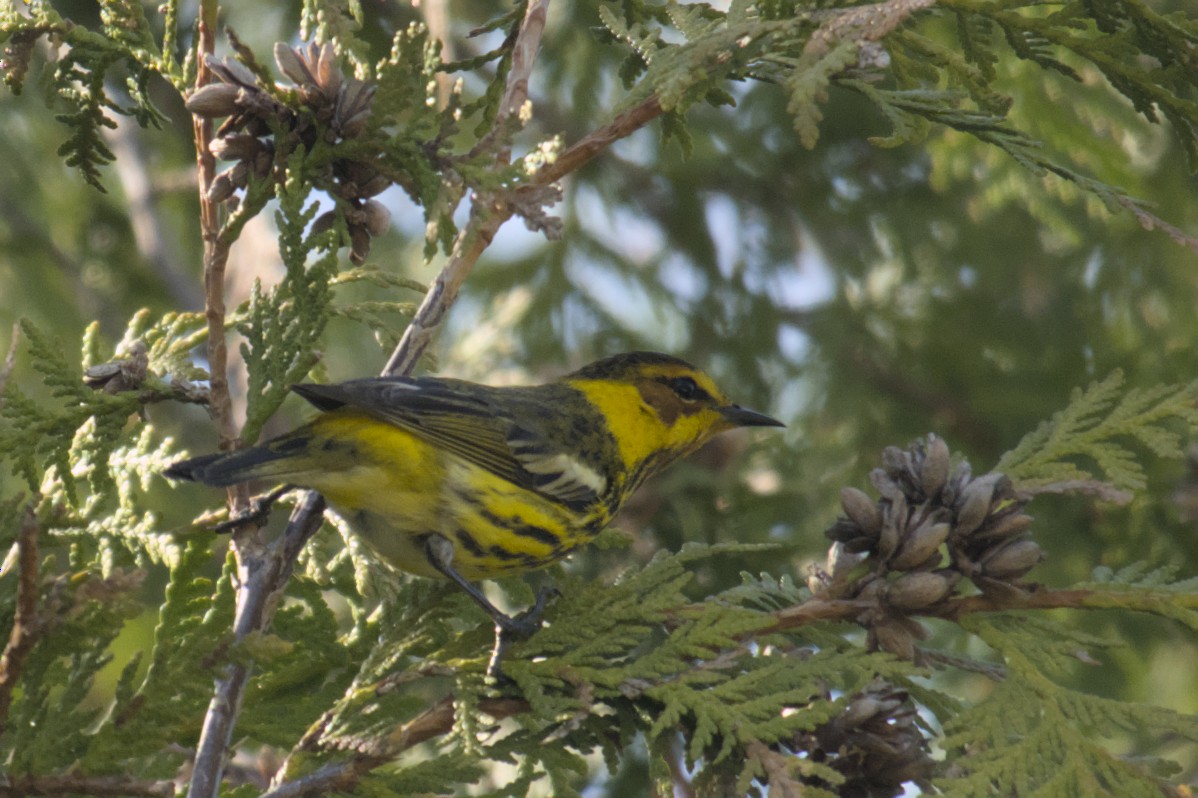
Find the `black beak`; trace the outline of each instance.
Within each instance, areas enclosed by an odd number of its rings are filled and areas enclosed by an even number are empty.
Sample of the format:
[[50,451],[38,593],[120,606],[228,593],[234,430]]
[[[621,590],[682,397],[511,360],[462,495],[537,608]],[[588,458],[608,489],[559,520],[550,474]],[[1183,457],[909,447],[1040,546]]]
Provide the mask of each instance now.
[[719,409],[721,413],[727,421],[736,426],[746,427],[753,426],[764,426],[785,427],[783,423],[762,413],[734,405]]

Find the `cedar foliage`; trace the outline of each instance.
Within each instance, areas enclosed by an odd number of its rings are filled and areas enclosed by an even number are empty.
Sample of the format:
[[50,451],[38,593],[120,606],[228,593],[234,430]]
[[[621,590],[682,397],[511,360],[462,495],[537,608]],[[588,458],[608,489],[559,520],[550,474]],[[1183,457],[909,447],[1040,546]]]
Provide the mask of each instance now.
[[[1078,629],[1051,609],[1151,614],[1198,633],[1198,591],[1193,581],[1136,561],[1096,570],[1092,581],[1048,591],[1026,577],[1045,552],[1023,510],[1065,492],[1123,501],[1146,488],[1150,458],[1177,458],[1195,421],[1193,384],[1127,388],[1117,373],[1081,391],[979,478],[935,436],[884,454],[871,479],[880,497],[848,492],[828,563],[799,587],[786,573],[759,573],[697,601],[693,576],[706,560],[757,553],[755,544],[690,545],[603,582],[555,572],[563,597],[549,609],[546,628],[511,651],[503,690],[483,680],[491,630],[467,600],[442,584],[385,579],[364,552],[325,533],[310,541],[268,630],[232,635],[238,589],[232,555],[214,577],[209,519],[172,531],[138,501],[179,449],[145,414],[153,402],[205,402],[206,371],[191,356],[208,335],[203,314],[138,312],[118,345],[107,348],[90,328],[78,367],[63,345],[29,322],[21,325],[24,350],[43,384],[42,399],[10,381],[0,404],[0,451],[24,488],[0,507],[0,544],[41,556],[9,558],[0,586],[0,612],[12,630],[3,677],[3,792],[103,793],[119,783],[129,794],[167,795],[179,792],[217,677],[253,665],[234,739],[238,750],[267,752],[271,795],[327,790],[384,795],[464,793],[485,777],[493,795],[579,795],[601,759],[612,779],[646,756],[659,793],[689,779],[699,794],[890,795],[913,781],[927,794],[1176,795],[1193,762],[1170,753],[1175,738],[1198,744],[1198,718],[1077,690],[1066,678],[1074,667],[1123,642]],[[218,238],[233,247],[246,223],[274,202],[283,278],[225,316],[225,329],[243,334],[249,404],[242,440],[255,440],[292,383],[310,374],[330,319],[360,323],[389,346],[422,287],[369,264],[343,269],[341,253],[361,263],[376,233],[367,187],[398,185],[425,214],[425,259],[458,251],[477,233],[453,213],[466,196],[479,216],[518,215],[531,230],[556,236],[562,225],[545,210],[558,196],[536,176],[565,151],[556,136],[504,155],[519,125],[500,108],[526,3],[486,26],[507,34],[493,51],[448,64],[420,25],[399,31],[381,59],[363,35],[359,5],[307,3],[302,14],[303,38],[332,48],[275,48],[275,66],[230,35],[232,55],[210,66],[225,89],[209,93],[225,122],[231,166],[211,201],[225,204]],[[1002,72],[1031,66],[1079,81],[1093,69],[1147,121],[1165,121],[1193,166],[1198,160],[1198,19],[1127,0],[1041,4],[984,0],[895,0],[869,5],[732,1],[727,7],[626,2],[602,5],[595,37],[622,49],[623,98],[613,115],[656,101],[664,135],[689,152],[688,112],[734,103],[746,83],[778,84],[803,147],[818,147],[831,90],[859,94],[891,125],[871,142],[888,148],[952,131],[990,146],[1033,174],[1052,177],[1195,248],[1198,243],[1119,187],[1102,182],[1013,119],[1017,100],[999,87]],[[154,78],[189,93],[198,62],[173,0],[152,23],[139,3],[106,3],[95,31],[62,18],[50,3],[4,4],[0,17],[7,86],[19,93],[36,68],[63,127],[62,159],[99,190],[113,155],[100,133],[122,114],[145,126],[162,122],[146,88]],[[157,607],[152,648],[122,664],[112,699],[102,710],[84,701],[130,618]],[[237,765],[225,769],[222,794],[261,793],[261,774]],[[955,689],[959,676],[981,673],[996,685],[982,699]],[[441,75],[471,77],[471,87],[437,95]],[[55,60],[40,64],[37,47],[49,40],[61,48]],[[517,603],[532,597],[522,580],[503,585]],[[331,195],[334,209],[319,216],[316,192]],[[1135,739],[1134,757],[1110,741]],[[371,285],[367,302],[347,288]]]

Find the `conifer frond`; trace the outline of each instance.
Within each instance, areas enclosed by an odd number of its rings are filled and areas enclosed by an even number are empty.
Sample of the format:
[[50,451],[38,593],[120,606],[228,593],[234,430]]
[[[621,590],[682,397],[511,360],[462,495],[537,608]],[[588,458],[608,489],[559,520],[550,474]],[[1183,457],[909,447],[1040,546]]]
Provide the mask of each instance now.
[[363,267],[341,272],[332,281],[332,285],[348,285],[356,283],[370,283],[386,290],[401,289],[412,292],[415,296],[410,301],[382,300],[364,300],[336,303],[332,308],[332,314],[360,323],[371,330],[382,349],[389,351],[394,348],[401,334],[401,326],[396,323],[395,317],[412,317],[418,306],[418,300],[428,289],[423,284],[378,269]]
[[[50,93],[67,109],[55,118],[69,129],[70,135],[58,150],[68,166],[78,169],[85,182],[102,192],[101,169],[115,158],[102,138],[102,128],[114,128],[116,124],[107,112],[131,116],[144,126],[159,124],[164,118],[151,102],[146,89],[150,77],[156,73],[168,78],[174,77],[161,57],[140,3],[121,2],[105,4],[100,12],[104,33],[95,32],[64,19],[45,3],[32,4],[28,16],[9,6],[0,16],[0,42],[12,39],[17,42],[16,56],[20,65],[14,70],[5,70],[5,81],[14,92],[20,93],[32,53],[32,46],[38,37],[51,36],[65,45],[49,79]],[[108,84],[111,72],[127,72],[124,89],[132,103],[125,107],[117,98],[118,92]]]
[[1095,569],[1092,582],[1083,584],[1078,587],[1100,589],[1111,595],[1112,606],[1121,606],[1167,618],[1183,624],[1192,630],[1198,631],[1198,602],[1182,600],[1198,593],[1198,576],[1179,581],[1174,578],[1177,569],[1170,567],[1151,567],[1146,563],[1134,563],[1115,572],[1106,567]]
[[1068,406],[1023,438],[1016,447],[1003,456],[996,467],[1017,482],[1021,489],[1034,491],[1051,489],[1054,484],[1074,485],[1078,490],[1099,482],[1116,490],[1140,491],[1146,485],[1144,472],[1128,443],[1135,440],[1158,457],[1180,457],[1182,453],[1179,425],[1192,429],[1198,422],[1198,412],[1192,404],[1197,387],[1192,384],[1123,390],[1124,378],[1117,370],[1103,380],[1091,384],[1085,391],[1075,390]]
[[[1035,794],[1066,797],[1083,794],[1101,796],[1160,795],[1159,762],[1116,756],[1104,741],[1130,730],[1139,734],[1174,735],[1198,742],[1198,719],[1160,707],[1116,701],[1066,688],[1054,681],[1054,667],[1045,668],[1042,648],[1048,638],[1024,627],[1025,618],[999,616],[994,619],[968,622],[966,626],[1000,654],[1008,668],[1008,677],[982,702],[966,709],[946,723],[944,745],[955,758],[955,774],[938,780],[936,785],[953,795]],[[1063,640],[1077,640],[1076,632],[1060,624],[1051,624]]]
[[11,384],[0,408],[0,452],[12,459],[15,470],[25,478],[31,490],[37,490],[45,472],[52,467],[68,501],[77,505],[80,499],[76,485],[79,476],[86,474],[91,490],[96,494],[108,493],[113,487],[107,464],[130,415],[139,410],[137,397],[128,393],[114,395],[88,387],[83,380],[81,371],[69,364],[59,343],[50,339],[28,321],[22,321],[21,329],[29,345],[33,366],[41,375],[54,401],[46,403],[36,402]]
[[182,546],[172,566],[154,633],[154,642],[147,671],[138,682],[127,667],[117,699],[103,724],[90,736],[85,763],[94,769],[117,762],[138,762],[151,757],[164,765],[177,767],[183,752],[168,752],[168,742],[184,732],[184,726],[208,702],[214,642],[225,635],[233,617],[233,590],[230,564],[217,582],[201,574],[212,558],[207,541],[195,539]]
[[[974,0],[951,0],[944,5],[991,20],[1003,33],[1006,41],[1017,56],[1080,80],[1076,71],[1065,63],[1066,58],[1079,58],[1099,69],[1114,89],[1124,95],[1147,120],[1158,123],[1160,116],[1168,118],[1193,167],[1198,166],[1198,101],[1193,99],[1192,88],[1198,76],[1191,52],[1198,41],[1198,26],[1180,15],[1162,16],[1137,0],[1114,0],[1086,5],[1086,12],[1068,7],[1054,14],[1025,13],[1034,3],[996,4]],[[1145,69],[1137,59],[1148,57],[1160,64],[1160,69]]]
[[[845,713],[846,701],[832,694],[853,695],[880,680],[903,680],[916,673],[910,664],[841,644],[798,651],[763,640],[752,646],[745,642],[773,616],[734,605],[731,599],[758,605],[769,603],[748,583],[698,608],[682,590],[691,579],[688,566],[695,560],[749,548],[743,545],[687,547],[681,554],[658,556],[648,567],[612,585],[570,584],[550,610],[547,625],[532,639],[515,647],[504,668],[528,707],[511,718],[517,729],[496,736],[482,706],[493,693],[481,680],[482,658],[461,654],[486,648],[489,622],[463,634],[443,631],[462,624],[463,603],[453,606],[458,595],[415,581],[378,625],[384,634],[335,709],[317,723],[319,749],[383,751],[405,722],[427,708],[428,689],[452,679],[455,725],[443,742],[443,755],[519,764],[519,775],[498,794],[522,794],[532,783],[545,778],[556,794],[570,794],[586,766],[581,756],[601,750],[614,764],[639,728],[653,745],[681,732],[686,738],[687,759],[709,772],[748,782],[791,779],[804,784],[837,783],[844,777],[830,765],[791,756],[785,750]],[[432,667],[428,662],[456,662],[461,670]],[[406,778],[407,763],[395,770],[396,778]],[[761,592],[776,594],[778,585],[766,585]]]
[[247,442],[255,441],[262,426],[282,402],[290,385],[303,379],[317,360],[315,348],[331,315],[332,290],[330,281],[337,270],[336,239],[334,230],[304,232],[316,216],[319,205],[313,201],[306,205],[313,184],[304,177],[302,157],[298,152],[292,159],[276,218],[279,235],[279,251],[286,273],[282,281],[267,294],[256,281],[251,298],[248,318],[239,328],[247,340],[242,347],[249,375],[247,419],[242,435]]
[[[1100,199],[1110,210],[1128,210],[1147,226],[1160,228],[1183,245],[1198,249],[1198,240],[1169,224],[1121,190],[1086,174],[1069,162],[1069,153],[1053,152],[1007,119],[1015,99],[999,92],[997,67],[1007,50],[1017,58],[1079,81],[1083,69],[1100,72],[1150,123],[1167,119],[1193,164],[1198,164],[1198,101],[1192,96],[1198,73],[1190,54],[1198,41],[1198,26],[1180,15],[1160,16],[1134,0],[1111,0],[1100,8],[1069,6],[1056,13],[1042,14],[1037,3],[993,3],[982,0],[951,0],[937,4],[927,18],[950,11],[956,23],[956,42],[948,42],[932,21],[921,29],[906,22],[932,4],[913,0],[890,0],[865,6],[815,10],[796,3],[764,3],[723,14],[704,4],[682,6],[624,3],[623,14],[603,5],[599,15],[610,34],[632,51],[621,76],[631,88],[629,105],[655,93],[667,113],[684,112],[691,103],[709,97],[730,98],[720,84],[754,78],[785,85],[796,130],[804,146],[814,146],[829,86],[839,86],[859,92],[873,102],[892,124],[892,134],[871,139],[883,147],[921,140],[932,126],[955,129],[1003,151],[1035,175],[1053,175]],[[1161,69],[1144,66],[1155,61]]]
[[132,594],[140,587],[144,574],[123,571],[104,578],[94,571],[85,571],[68,580],[55,580],[42,585],[39,603],[44,607],[38,642],[25,660],[21,688],[11,705],[6,732],[11,754],[5,765],[9,772],[53,772],[75,766],[87,754],[93,739],[91,732],[104,713],[86,700],[97,674],[109,661],[108,647],[127,622],[141,611]]
[[[140,567],[155,564],[171,566],[179,560],[181,547],[178,541],[161,533],[158,514],[144,509],[140,497],[150,489],[150,481],[157,478],[165,468],[178,457],[171,438],[159,440],[157,432],[150,424],[141,426],[140,432],[125,444],[115,446],[104,464],[81,456],[74,468],[76,478],[85,477],[93,486],[92,493],[74,509],[60,506],[61,482],[52,475],[43,480],[44,505],[57,507],[55,520],[49,527],[55,536],[73,540],[83,551],[97,551],[106,573],[117,563],[132,561]],[[101,485],[96,470],[104,470],[112,479],[112,486]]]

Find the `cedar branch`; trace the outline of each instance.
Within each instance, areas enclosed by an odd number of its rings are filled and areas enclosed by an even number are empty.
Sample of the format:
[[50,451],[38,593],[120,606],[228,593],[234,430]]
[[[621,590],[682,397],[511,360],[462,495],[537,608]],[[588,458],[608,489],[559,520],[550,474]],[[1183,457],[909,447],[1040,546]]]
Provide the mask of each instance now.
[[[281,783],[264,794],[264,798],[301,798],[334,791],[351,791],[365,773],[392,760],[416,745],[451,731],[454,723],[453,695],[442,699],[414,719],[399,726],[375,746],[342,761],[330,763],[305,776]],[[1023,610],[1128,608],[1150,612],[1164,602],[1181,602],[1181,606],[1198,608],[1198,596],[1170,593],[1137,593],[1116,589],[1077,589],[1055,590],[1036,588],[1024,595],[989,596],[979,595],[954,598],[918,615],[954,621],[971,614]],[[852,621],[875,603],[856,599],[824,599],[816,596],[803,603],[772,612],[773,623],[748,633],[746,638],[789,631],[817,622]],[[479,703],[481,713],[499,720],[531,710],[526,700],[512,698],[490,698]],[[678,614],[687,614],[703,605],[699,605]]]
[[[263,794],[262,798],[298,798],[337,792],[351,792],[361,776],[393,759],[416,745],[452,731],[455,720],[453,695],[448,695],[410,721],[398,727],[370,752],[360,753],[349,759],[328,764],[303,777],[283,783]],[[530,710],[530,705],[522,699],[506,698],[488,698],[479,702],[477,710],[497,721]]]
[[[216,425],[223,450],[237,446],[238,435],[227,378],[228,361],[225,334],[226,310],[224,292],[224,281],[230,244],[221,234],[220,210],[217,204],[208,199],[208,190],[215,175],[215,160],[209,149],[214,133],[211,119],[193,116],[199,190],[201,231],[204,248],[205,313],[208,331],[207,350],[209,365],[209,412]],[[249,665],[234,662],[216,681],[213,696],[203,722],[189,789],[190,798],[215,798],[219,791],[226,754],[249,675]],[[234,533],[232,544],[236,559],[239,585],[233,635],[239,639],[262,626],[260,610],[269,592],[254,592],[254,585],[275,571],[256,539],[256,529],[241,528]],[[215,32],[219,8],[216,0],[202,0],[198,21],[196,90],[212,80],[205,58],[215,52]],[[228,500],[231,517],[240,514],[248,505],[248,487],[243,484],[228,488]]]
[[[1177,608],[1198,609],[1198,595],[1164,591],[1154,592],[1138,592],[1118,588],[1106,589],[1088,588],[1055,590],[1036,586],[1023,595],[1013,591],[1008,595],[977,595],[956,597],[918,612],[911,612],[912,616],[935,618],[956,622],[967,615],[1028,610],[1073,609],[1104,609],[1119,608],[1145,612],[1156,612],[1166,604]],[[837,621],[851,622],[863,612],[875,606],[876,602],[857,599],[824,599],[817,596],[799,604],[774,611],[772,623],[752,632],[750,636],[783,632],[818,622]]]
[[85,795],[119,798],[126,796],[138,796],[170,798],[176,794],[176,785],[173,781],[161,780],[141,780],[123,776],[89,776],[68,774],[63,776],[49,775],[30,775],[19,777],[0,777],[0,798],[21,798],[28,796]]
[[[426,350],[482,252],[489,246],[499,228],[513,213],[512,208],[501,198],[503,191],[490,195],[480,195],[473,202],[469,219],[457,236],[449,258],[426,295],[421,305],[382,371],[383,376],[408,375]],[[527,99],[529,78],[538,52],[547,14],[548,0],[534,0],[529,4],[513,45],[513,59],[491,136],[500,135],[509,128],[512,116],[519,113]],[[510,162],[510,145],[506,139],[496,161],[503,164]]]

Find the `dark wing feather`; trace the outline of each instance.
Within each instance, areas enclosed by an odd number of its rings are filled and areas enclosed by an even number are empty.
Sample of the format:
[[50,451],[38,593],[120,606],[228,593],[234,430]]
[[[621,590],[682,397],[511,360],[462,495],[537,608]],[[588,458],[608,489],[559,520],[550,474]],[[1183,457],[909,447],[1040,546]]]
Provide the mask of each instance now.
[[[358,409],[420,437],[435,446],[483,468],[515,484],[540,493],[567,506],[580,509],[598,500],[606,488],[606,479],[574,458],[562,445],[554,445],[544,434],[515,418],[511,409],[521,407],[527,413],[540,412],[539,404],[519,395],[518,389],[493,388],[454,380],[431,378],[372,378],[331,385],[306,384],[292,386],[292,390],[324,412],[347,406]],[[498,401],[504,390],[511,394],[506,401]]]

